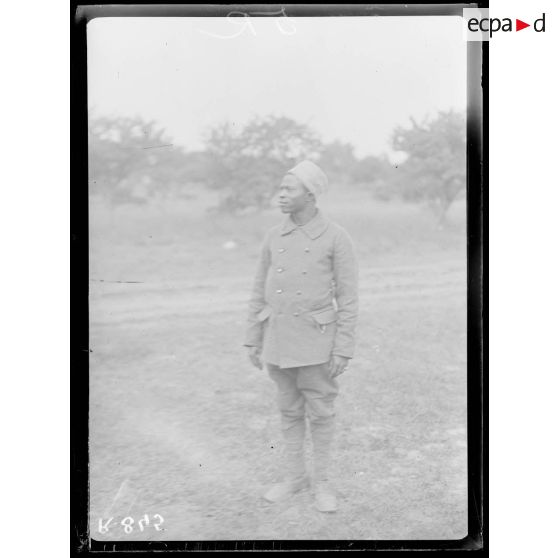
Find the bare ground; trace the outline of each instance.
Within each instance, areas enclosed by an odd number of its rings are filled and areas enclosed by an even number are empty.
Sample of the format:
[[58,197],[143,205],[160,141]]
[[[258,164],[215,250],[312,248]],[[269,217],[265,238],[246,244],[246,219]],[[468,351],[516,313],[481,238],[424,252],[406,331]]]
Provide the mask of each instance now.
[[[258,226],[248,223],[235,251],[221,252],[220,238],[215,232],[212,245],[200,243],[207,235],[193,227],[182,243],[172,228],[157,244],[143,228],[136,238],[93,238],[90,302],[90,506],[91,536],[98,540],[391,539],[460,539],[467,534],[466,421],[466,268],[461,229],[439,238],[438,233],[404,242],[407,227],[397,216],[400,238],[385,237],[386,245],[380,249],[373,231],[348,226],[361,252],[361,313],[356,357],[342,378],[338,402],[337,457],[334,468],[341,509],[335,514],[321,514],[312,508],[311,491],[304,491],[287,502],[270,507],[259,498],[265,487],[280,475],[277,457],[281,447],[273,384],[265,373],[249,366],[242,344],[246,306],[257,247]],[[126,516],[134,520],[130,533],[120,523]],[[150,522],[141,531],[137,522],[147,514]],[[223,239],[230,238],[228,225],[220,225]],[[106,534],[98,529],[113,517]]]

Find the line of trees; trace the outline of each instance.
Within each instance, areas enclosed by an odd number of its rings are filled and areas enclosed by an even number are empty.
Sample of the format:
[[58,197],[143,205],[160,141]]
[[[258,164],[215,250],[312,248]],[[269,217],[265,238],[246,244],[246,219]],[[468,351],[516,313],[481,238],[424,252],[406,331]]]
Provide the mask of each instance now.
[[285,171],[304,158],[312,159],[322,166],[332,182],[344,188],[355,184],[366,185],[375,197],[385,200],[396,198],[429,205],[441,221],[454,200],[465,190],[465,123],[463,115],[450,111],[419,123],[412,119],[410,127],[397,127],[392,134],[392,147],[406,156],[397,166],[384,157],[369,156],[357,159],[352,144],[338,141],[326,143],[308,126],[285,117],[272,116],[255,118],[242,127],[226,122],[212,128],[205,139],[205,149],[197,152],[187,152],[179,146],[154,122],[147,122],[139,118],[95,118],[90,121],[89,145],[90,193],[115,205],[123,203],[144,203],[157,199],[187,197],[193,183],[220,192],[219,210],[233,212],[250,207],[263,208],[268,207],[274,191]]

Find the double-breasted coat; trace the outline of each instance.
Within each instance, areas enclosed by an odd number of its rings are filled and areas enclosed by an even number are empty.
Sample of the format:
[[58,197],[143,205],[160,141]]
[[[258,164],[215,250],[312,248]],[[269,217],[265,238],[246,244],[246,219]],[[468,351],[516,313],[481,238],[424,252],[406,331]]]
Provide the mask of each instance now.
[[262,347],[262,359],[266,362],[284,368],[304,366],[328,362],[333,354],[353,358],[358,307],[358,270],[352,242],[347,232],[340,226],[327,220],[318,209],[316,216],[304,226],[296,225],[289,216],[284,223],[273,228],[266,234],[257,268],[249,309],[248,325],[244,345]]

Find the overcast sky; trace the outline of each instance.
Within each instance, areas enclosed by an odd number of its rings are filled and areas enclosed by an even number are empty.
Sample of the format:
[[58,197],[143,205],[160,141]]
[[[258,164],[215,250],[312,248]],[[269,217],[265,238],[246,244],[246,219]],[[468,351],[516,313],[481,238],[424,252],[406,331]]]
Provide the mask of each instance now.
[[255,115],[283,115],[311,125],[326,142],[336,139],[353,143],[357,156],[391,154],[390,135],[395,125],[408,125],[410,116],[420,119],[450,109],[466,111],[466,43],[462,38],[460,17],[432,17],[356,17],[227,19],[223,18],[97,18],[88,23],[88,66],[89,106],[94,115],[137,115],[159,122],[176,142],[191,150],[202,149],[204,135],[210,127],[227,119],[241,125]]

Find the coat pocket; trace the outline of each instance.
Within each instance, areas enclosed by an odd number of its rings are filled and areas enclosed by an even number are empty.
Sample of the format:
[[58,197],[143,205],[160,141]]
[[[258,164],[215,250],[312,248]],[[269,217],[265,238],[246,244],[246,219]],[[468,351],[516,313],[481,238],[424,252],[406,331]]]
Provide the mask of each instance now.
[[265,306],[264,309],[259,312],[256,316],[258,321],[261,322],[265,321],[271,314],[273,309],[269,306]]
[[321,333],[325,333],[328,324],[336,323],[337,317],[337,313],[334,308],[328,308],[328,309],[317,311],[310,314],[316,325]]

